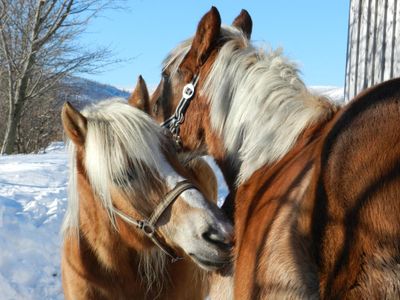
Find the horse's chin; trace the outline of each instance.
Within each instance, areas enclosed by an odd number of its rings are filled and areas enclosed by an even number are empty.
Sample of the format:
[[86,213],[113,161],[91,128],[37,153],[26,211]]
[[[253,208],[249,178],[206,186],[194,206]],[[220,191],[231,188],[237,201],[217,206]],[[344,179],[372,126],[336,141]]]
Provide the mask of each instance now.
[[219,259],[202,257],[198,256],[194,254],[189,254],[190,257],[198,266],[207,271],[215,271],[223,268],[227,266],[232,262],[230,257],[226,258]]

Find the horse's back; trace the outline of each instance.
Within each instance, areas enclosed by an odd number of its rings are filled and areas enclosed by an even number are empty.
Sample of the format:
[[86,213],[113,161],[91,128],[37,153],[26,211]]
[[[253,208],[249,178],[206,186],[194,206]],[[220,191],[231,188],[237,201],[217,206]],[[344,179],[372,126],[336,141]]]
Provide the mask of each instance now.
[[321,271],[321,293],[326,298],[382,298],[400,298],[400,292],[400,83],[400,78],[381,84],[362,93],[351,102],[338,115],[332,124],[322,146],[321,159],[321,174],[317,185],[316,204],[313,222],[313,230],[316,237],[316,252]]

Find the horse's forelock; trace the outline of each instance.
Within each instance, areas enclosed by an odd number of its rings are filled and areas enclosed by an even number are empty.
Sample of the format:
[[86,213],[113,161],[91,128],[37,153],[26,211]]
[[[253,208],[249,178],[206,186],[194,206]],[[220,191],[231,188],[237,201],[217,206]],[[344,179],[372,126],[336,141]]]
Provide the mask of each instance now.
[[167,69],[169,69],[171,76],[175,75],[179,67],[186,55],[189,51],[191,46],[192,39],[188,39],[182,42],[169,53],[162,63],[162,69],[163,71]]

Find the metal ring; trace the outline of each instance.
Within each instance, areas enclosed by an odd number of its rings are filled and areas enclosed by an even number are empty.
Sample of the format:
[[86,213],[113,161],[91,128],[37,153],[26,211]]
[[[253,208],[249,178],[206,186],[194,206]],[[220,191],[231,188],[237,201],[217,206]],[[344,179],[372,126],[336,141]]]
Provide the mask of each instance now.
[[193,96],[194,92],[194,87],[193,83],[189,83],[185,85],[183,89],[183,93],[182,94],[183,98],[188,99],[189,99]]
[[148,236],[153,236],[155,231],[155,227],[151,224],[150,224],[146,221],[141,221],[141,230]]

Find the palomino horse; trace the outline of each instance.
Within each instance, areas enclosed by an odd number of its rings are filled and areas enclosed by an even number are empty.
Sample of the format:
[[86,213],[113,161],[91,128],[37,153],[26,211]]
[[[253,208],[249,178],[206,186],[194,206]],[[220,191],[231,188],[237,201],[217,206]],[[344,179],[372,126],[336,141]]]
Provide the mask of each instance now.
[[400,79],[392,80],[365,91],[345,107],[339,108],[325,99],[312,94],[300,80],[296,67],[278,52],[266,52],[250,43],[252,23],[247,11],[242,11],[231,26],[222,26],[218,11],[214,7],[200,20],[195,36],[177,46],[167,57],[164,63],[161,82],[147,105],[150,113],[172,131],[183,150],[201,152],[212,155],[222,170],[231,192],[226,201],[234,210],[235,236],[234,294],[236,299],[307,299],[312,298],[335,299],[400,299]]
[[[68,208],[64,222],[64,243],[62,255],[63,286],[66,299],[203,299],[207,291],[201,272],[196,263],[206,270],[213,270],[230,261],[230,255],[232,227],[216,205],[206,200],[200,190],[210,197],[215,197],[215,191],[203,186],[216,183],[212,171],[200,160],[193,160],[184,168],[178,159],[172,142],[158,125],[144,113],[125,103],[115,100],[103,102],[88,108],[81,113],[68,104],[64,105],[62,116],[65,132],[71,141],[69,151],[71,165]],[[176,262],[168,262],[171,256]]]

